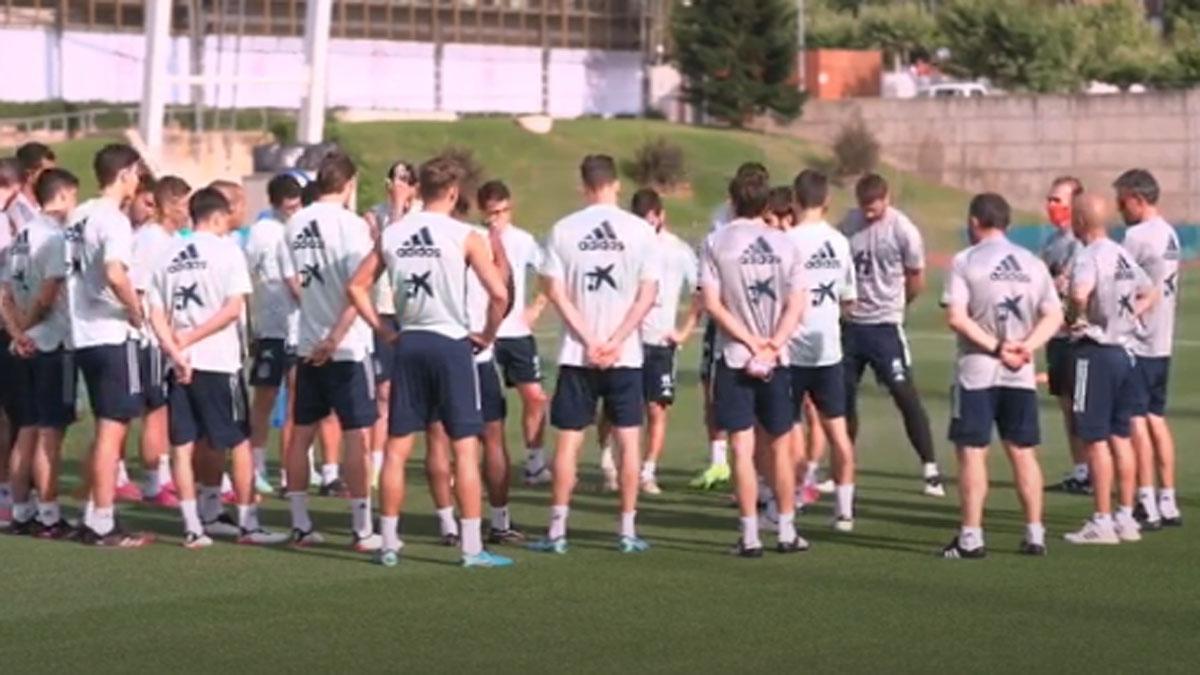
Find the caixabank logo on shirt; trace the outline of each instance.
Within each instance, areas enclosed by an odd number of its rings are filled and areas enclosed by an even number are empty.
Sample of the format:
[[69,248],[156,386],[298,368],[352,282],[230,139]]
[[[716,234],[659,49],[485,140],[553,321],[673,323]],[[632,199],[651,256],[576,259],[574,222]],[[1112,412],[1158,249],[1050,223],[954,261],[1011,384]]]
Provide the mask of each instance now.
[[612,227],[608,221],[603,221],[600,225],[585,236],[578,244],[579,250],[587,252],[594,251],[625,251],[625,244],[620,241]]

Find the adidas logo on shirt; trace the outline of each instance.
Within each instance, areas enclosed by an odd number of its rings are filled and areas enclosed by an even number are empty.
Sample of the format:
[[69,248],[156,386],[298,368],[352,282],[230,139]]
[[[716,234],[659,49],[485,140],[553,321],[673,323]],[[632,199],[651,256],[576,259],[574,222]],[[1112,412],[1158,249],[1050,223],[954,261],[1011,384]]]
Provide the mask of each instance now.
[[805,269],[839,269],[841,265],[830,242],[826,241],[822,247],[812,255],[805,265]]
[[1003,258],[990,275],[990,279],[994,281],[1003,281],[1028,283],[1032,280],[1022,269],[1015,255],[1009,254]]
[[204,261],[199,259],[198,252],[193,243],[180,251],[168,265],[167,272],[172,274],[188,270],[194,270],[205,269],[208,264]]
[[312,249],[323,249],[324,245],[318,224],[315,220],[309,222],[296,237],[292,246],[293,250]]
[[1136,275],[1132,266],[1124,255],[1118,255],[1114,277],[1115,281],[1130,281],[1135,279]]
[[577,244],[580,251],[625,251],[625,245],[618,238],[610,223],[606,220],[588,234]]
[[749,246],[744,251],[740,259],[741,265],[764,265],[779,264],[782,260],[764,238],[760,236]]
[[441,257],[441,251],[439,247],[435,246],[430,232],[427,226],[422,228],[401,244],[401,245],[396,251],[396,256],[401,258],[412,257]]
[[1163,256],[1165,260],[1172,261],[1176,261],[1180,259],[1180,252],[1178,243],[1176,238],[1172,235],[1168,240],[1166,250]]

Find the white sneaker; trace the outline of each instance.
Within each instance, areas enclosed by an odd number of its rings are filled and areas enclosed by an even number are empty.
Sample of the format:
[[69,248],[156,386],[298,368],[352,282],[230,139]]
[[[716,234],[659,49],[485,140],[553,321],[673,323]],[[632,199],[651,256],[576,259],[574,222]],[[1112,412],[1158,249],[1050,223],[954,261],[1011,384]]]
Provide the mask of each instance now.
[[542,465],[540,468],[527,466],[524,473],[524,483],[528,486],[535,486],[550,483],[552,480],[552,474],[548,466]]
[[827,479],[817,484],[817,490],[822,494],[833,494],[836,490],[836,483],[831,479]]
[[924,479],[923,494],[930,497],[940,498],[945,497],[945,491],[944,486],[939,476],[933,476]]
[[192,550],[197,550],[210,547],[215,543],[208,535],[201,533],[187,532],[182,545],[185,549]]
[[356,552],[365,553],[375,552],[381,550],[383,546],[383,540],[381,535],[376,533],[360,538],[355,534],[352,546]]
[[244,530],[240,531],[237,541],[238,544],[249,545],[256,545],[265,546],[282,544],[290,540],[290,534],[271,532],[261,528],[253,530]]
[[1121,541],[1112,523],[1102,525],[1093,519],[1089,519],[1079,531],[1065,534],[1064,539],[1069,543],[1083,545],[1118,545]]
[[650,495],[662,495],[662,490],[654,477],[647,478],[643,477],[641,481],[641,489],[643,493]]
[[833,520],[831,524],[833,529],[839,532],[848,533],[854,531],[854,519],[850,517],[845,517],[839,516]]
[[1142,538],[1138,523],[1131,517],[1118,514],[1114,519],[1114,529],[1117,536],[1122,542],[1139,542]]
[[223,512],[214,520],[202,523],[204,533],[210,536],[231,537],[238,537],[241,531],[236,522],[226,513]]
[[761,512],[758,517],[758,525],[760,532],[779,532],[779,526],[778,519],[770,516],[765,512]]

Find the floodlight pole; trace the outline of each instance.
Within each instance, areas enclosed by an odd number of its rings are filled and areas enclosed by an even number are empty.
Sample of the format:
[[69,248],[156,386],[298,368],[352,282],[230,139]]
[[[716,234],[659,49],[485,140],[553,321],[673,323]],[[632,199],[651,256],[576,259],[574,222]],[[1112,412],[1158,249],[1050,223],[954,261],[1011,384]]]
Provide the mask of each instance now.
[[155,162],[159,161],[162,152],[167,89],[167,64],[172,0],[146,0],[144,29],[146,53],[144,63],[144,87],[139,113],[140,133],[150,155],[149,160]]
[[328,60],[332,15],[332,0],[309,0],[306,4],[307,8],[305,24],[305,63],[308,76],[307,93],[302,102],[299,118],[298,131],[298,139],[301,143],[312,144],[322,142],[325,120],[325,109],[327,96]]

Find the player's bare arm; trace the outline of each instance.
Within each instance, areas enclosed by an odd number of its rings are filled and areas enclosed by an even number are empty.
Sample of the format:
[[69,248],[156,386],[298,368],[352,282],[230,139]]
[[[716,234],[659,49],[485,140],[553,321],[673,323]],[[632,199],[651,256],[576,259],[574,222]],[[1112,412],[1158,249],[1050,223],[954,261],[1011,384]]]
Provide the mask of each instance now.
[[489,300],[485,326],[479,338],[484,343],[480,346],[490,345],[494,340],[500,324],[510,306],[510,293],[502,272],[498,269],[486,240],[476,233],[471,233],[465,240],[464,251],[467,263],[478,277],[488,295]]
[[589,355],[598,345],[598,341],[591,333],[582,315],[567,295],[562,281],[554,277],[541,276],[541,281],[543,288],[543,292],[550,303],[554,305],[569,330],[573,332],[587,349]]
[[923,268],[915,269],[905,268],[905,290],[906,304],[910,304],[918,298],[925,290],[927,283],[925,271]]
[[374,331],[378,333],[390,342],[398,337],[393,330],[381,321],[371,296],[371,291],[384,270],[382,258],[378,250],[372,250],[362,261],[347,286],[347,296],[351,306]]
[[245,295],[235,295],[228,298],[221,308],[203,323],[191,330],[179,333],[176,337],[179,347],[185,349],[190,345],[195,344],[220,331],[240,318],[245,304]]
[[126,265],[118,260],[105,263],[105,277],[110,289],[125,308],[130,324],[136,328],[141,328],[145,319],[138,296],[133,288]]

